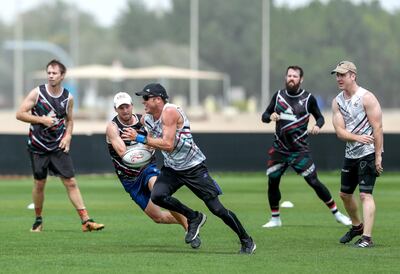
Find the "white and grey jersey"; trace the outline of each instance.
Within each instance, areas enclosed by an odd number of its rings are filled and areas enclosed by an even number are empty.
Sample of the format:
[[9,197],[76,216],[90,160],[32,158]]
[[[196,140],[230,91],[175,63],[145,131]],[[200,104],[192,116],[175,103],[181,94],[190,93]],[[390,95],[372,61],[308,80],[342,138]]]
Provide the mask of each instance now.
[[[355,94],[349,99],[346,99],[344,96],[343,91],[336,96],[336,101],[338,105],[340,111],[344,119],[346,130],[354,134],[361,135],[373,135],[373,129],[369,122],[367,115],[364,108],[363,102],[363,98],[367,91],[363,87],[359,87]],[[367,155],[375,152],[374,144],[364,144],[357,142],[346,142],[345,155],[346,158],[355,159],[360,158]]]
[[[173,104],[168,103],[164,105],[163,111],[167,108],[175,108],[184,120],[182,127],[176,130],[174,148],[172,152],[161,151],[164,157],[164,165],[175,170],[185,170],[193,167],[203,162],[206,158],[194,141],[190,129],[190,122],[181,108]],[[154,121],[153,116],[148,114],[144,115],[144,126],[149,135],[150,136],[156,138],[162,138],[163,116],[163,112],[160,117],[157,121]]]

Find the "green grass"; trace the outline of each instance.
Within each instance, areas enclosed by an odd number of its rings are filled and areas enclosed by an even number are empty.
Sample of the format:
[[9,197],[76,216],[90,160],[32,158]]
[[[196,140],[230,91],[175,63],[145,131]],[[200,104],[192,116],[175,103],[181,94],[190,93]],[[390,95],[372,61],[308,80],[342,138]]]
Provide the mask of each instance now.
[[[333,217],[301,177],[291,174],[286,174],[281,183],[282,201],[289,200],[294,203],[295,208],[281,209],[283,227],[269,230],[261,228],[270,216],[266,193],[266,179],[264,173],[215,173],[214,177],[220,184],[224,192],[221,199],[225,206],[235,212],[257,244],[256,254],[252,256],[237,255],[240,246],[234,233],[217,218],[211,214],[193,194],[184,188],[175,195],[194,209],[203,210],[209,217],[201,231],[202,245],[200,250],[193,250],[184,243],[184,232],[178,225],[161,225],[153,223],[130,199],[114,176],[79,176],[78,181],[90,214],[98,221],[106,224],[106,229],[100,232],[82,233],[78,216],[69,201],[62,185],[58,179],[52,177],[47,184],[44,217],[44,232],[30,234],[29,229],[33,221],[33,211],[26,208],[31,201],[31,178],[0,180],[0,273],[283,273],[398,273],[400,266],[400,238],[398,234],[400,223],[399,199],[400,195],[400,173],[386,174],[378,179],[374,194],[377,206],[377,212],[374,233],[375,248],[365,250],[339,244],[338,240],[348,229],[335,222]],[[339,173],[321,173],[320,178],[330,189],[340,209],[344,209],[338,196]]]

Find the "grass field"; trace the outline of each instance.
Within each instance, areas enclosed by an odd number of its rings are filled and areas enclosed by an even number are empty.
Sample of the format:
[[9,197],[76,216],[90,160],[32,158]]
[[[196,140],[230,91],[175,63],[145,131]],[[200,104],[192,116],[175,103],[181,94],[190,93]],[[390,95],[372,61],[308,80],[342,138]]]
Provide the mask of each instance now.
[[[193,250],[183,242],[184,232],[178,225],[158,225],[149,220],[133,202],[113,175],[103,176],[79,176],[78,181],[90,214],[98,221],[107,225],[104,231],[82,234],[78,216],[71,205],[59,180],[52,177],[47,184],[44,214],[44,232],[30,234],[29,229],[33,221],[34,212],[26,207],[31,201],[31,178],[0,180],[0,273],[400,273],[400,239],[398,235],[400,224],[399,198],[400,194],[400,173],[386,174],[379,178],[375,191],[377,214],[374,232],[375,247],[370,249],[357,249],[349,245],[340,245],[337,240],[348,230],[343,225],[336,223],[332,215],[301,178],[293,174],[286,174],[281,183],[282,201],[289,200],[295,204],[294,208],[280,210],[284,227],[272,229],[260,228],[270,216],[267,204],[265,175],[261,173],[215,173],[214,177],[225,191],[221,198],[226,207],[234,211],[257,243],[256,254],[249,256],[237,255],[240,246],[236,237],[218,218],[214,217],[194,195],[185,189],[181,189],[176,195],[191,207],[201,210],[207,214],[208,220],[201,231],[202,245],[199,250]],[[339,173],[321,173],[320,178],[330,189],[340,209],[344,209],[338,196]]]

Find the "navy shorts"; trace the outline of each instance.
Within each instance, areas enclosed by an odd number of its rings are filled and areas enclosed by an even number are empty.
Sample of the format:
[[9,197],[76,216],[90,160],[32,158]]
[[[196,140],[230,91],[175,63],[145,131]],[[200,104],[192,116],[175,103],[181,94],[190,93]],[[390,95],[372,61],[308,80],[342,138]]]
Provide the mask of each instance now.
[[363,193],[367,193],[372,194],[378,173],[376,172],[375,161],[375,154],[373,153],[368,155],[361,158],[353,159],[345,158],[343,166],[341,173],[341,192],[349,194],[353,194],[357,186],[359,186],[359,191]]
[[57,176],[65,178],[71,178],[75,176],[74,169],[72,161],[70,154],[65,152],[61,150],[56,151],[43,153],[44,154],[34,153],[29,151],[30,155],[31,165],[33,171],[33,175],[34,179],[39,180],[47,179],[48,171],[50,171],[50,175]]
[[271,177],[276,178],[282,176],[288,167],[291,166],[296,172],[298,174],[304,177],[306,177],[314,172],[315,172],[316,168],[310,153],[306,152],[283,152],[279,151],[272,147],[269,151],[269,159],[267,163],[267,175]]
[[148,186],[149,179],[154,176],[158,176],[160,173],[159,169],[157,169],[156,164],[151,164],[141,171],[137,177],[133,181],[128,179],[120,179],[121,182],[126,192],[129,193],[133,201],[140,206],[143,211],[147,206],[151,196],[151,192]]

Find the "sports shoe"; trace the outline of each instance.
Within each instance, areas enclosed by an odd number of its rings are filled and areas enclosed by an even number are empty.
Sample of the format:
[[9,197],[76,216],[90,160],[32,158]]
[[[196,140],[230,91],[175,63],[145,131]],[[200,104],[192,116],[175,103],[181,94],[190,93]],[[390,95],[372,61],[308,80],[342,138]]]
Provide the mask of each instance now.
[[200,248],[201,244],[201,241],[199,233],[196,238],[192,241],[191,240],[190,244],[193,249],[197,249]]
[[281,227],[282,225],[282,223],[280,217],[273,217],[265,224],[261,226],[264,228],[268,228]]
[[185,242],[188,243],[192,242],[197,236],[199,233],[200,228],[203,226],[207,218],[206,215],[200,212],[197,212],[197,217],[193,218],[195,219],[188,220],[188,230],[185,237]]
[[241,248],[239,252],[239,254],[246,254],[250,255],[254,253],[256,249],[256,245],[251,237],[247,238],[249,239],[241,239]]
[[339,242],[344,244],[349,242],[355,237],[359,235],[362,235],[363,231],[363,226],[362,224],[361,228],[357,228],[353,226],[350,229],[344,236],[340,238]]
[[338,223],[342,223],[343,225],[348,226],[352,224],[351,219],[345,215],[338,211],[335,215],[334,213],[335,218]]
[[83,222],[82,223],[82,231],[84,232],[88,232],[101,230],[105,227],[104,224],[100,224],[96,223],[93,219],[89,219]]
[[374,246],[374,244],[371,238],[368,238],[364,236],[361,237],[361,238],[354,243],[354,247],[359,248],[370,248]]
[[43,228],[43,222],[42,217],[36,217],[34,224],[33,224],[31,229],[29,230],[32,232],[41,232]]

